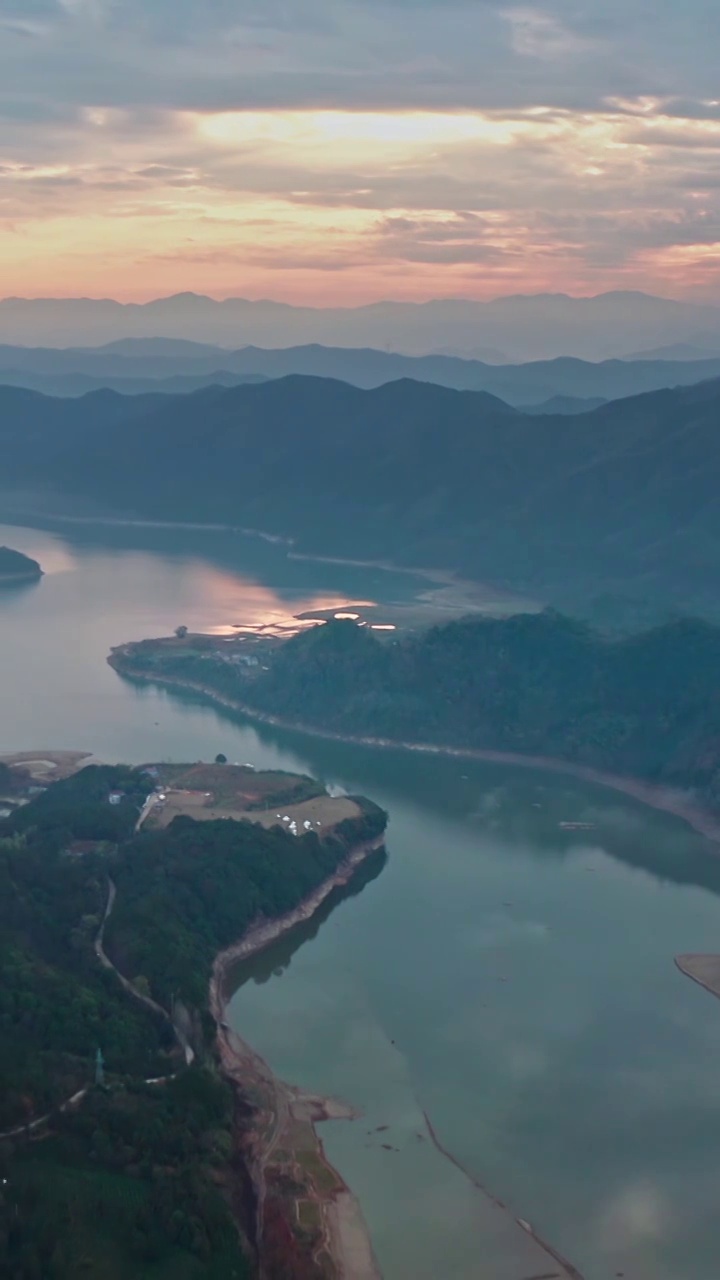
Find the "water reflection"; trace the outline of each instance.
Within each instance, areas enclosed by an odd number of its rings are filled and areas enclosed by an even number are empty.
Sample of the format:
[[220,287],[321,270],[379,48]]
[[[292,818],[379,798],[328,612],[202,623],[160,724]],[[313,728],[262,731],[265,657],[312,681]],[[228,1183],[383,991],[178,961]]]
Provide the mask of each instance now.
[[[340,777],[356,778],[355,789],[383,798],[382,803],[392,811],[394,802],[420,798],[423,809],[461,831],[470,825],[481,836],[489,836],[502,844],[507,855],[555,861],[589,860],[597,849],[623,864],[642,870],[660,883],[695,886],[720,895],[720,858],[717,846],[692,831],[682,819],[658,812],[624,794],[559,775],[523,769],[514,774],[511,767],[389,750],[379,751],[275,727],[213,704],[218,720],[246,728],[250,723],[259,741],[272,749],[292,749],[308,760],[310,772],[331,786]],[[167,696],[178,704],[208,705],[202,695],[168,690]],[[587,826],[588,830],[564,830],[561,824],[569,820]],[[149,686],[121,676],[140,692]]]
[[29,579],[29,580],[13,582],[11,581],[0,581],[0,609],[16,603],[20,597],[29,594],[35,590],[40,586],[42,579]]
[[310,919],[295,926],[251,959],[241,962],[228,972],[225,990],[226,999],[230,1000],[246,983],[265,984],[272,978],[282,976],[290,967],[293,958],[300,948],[317,937],[324,924],[341,904],[359,896],[374,881],[380,876],[388,861],[387,852],[381,849],[374,852],[359,868],[348,885],[334,889]]
[[[288,561],[286,550],[254,539],[208,532],[74,526],[69,534],[6,526],[0,528],[0,540],[37,559],[48,576],[43,580],[47,610],[56,619],[71,606],[79,622],[85,614],[88,626],[97,628],[99,611],[93,607],[94,600],[106,594],[111,576],[113,609],[104,609],[109,621],[117,613],[117,628],[109,643],[168,632],[168,613],[172,628],[180,625],[220,636],[237,634],[241,630],[281,636],[318,623],[309,619],[360,604],[373,609],[376,601],[359,571],[354,572],[359,587],[356,597],[347,593],[339,566],[323,566],[316,577],[308,564]],[[132,618],[141,600],[144,612],[135,636],[128,628],[127,618]],[[15,599],[20,588],[36,587],[36,583],[8,585]],[[104,661],[108,648],[98,650],[98,661]],[[299,622],[298,614],[309,618]]]
[[287,545],[263,538],[212,529],[52,521],[40,521],[30,528],[10,522],[0,530],[0,539],[36,558],[41,553],[44,569],[47,561],[52,572],[56,571],[55,562],[66,556],[70,565],[85,557],[112,554],[122,559],[129,552],[147,553],[161,557],[168,563],[191,563],[242,577],[248,583],[265,584],[281,599],[326,597],[352,603],[354,599],[388,599],[389,593],[393,601],[411,601],[418,595],[417,575],[399,569],[390,571],[376,566],[291,557]]

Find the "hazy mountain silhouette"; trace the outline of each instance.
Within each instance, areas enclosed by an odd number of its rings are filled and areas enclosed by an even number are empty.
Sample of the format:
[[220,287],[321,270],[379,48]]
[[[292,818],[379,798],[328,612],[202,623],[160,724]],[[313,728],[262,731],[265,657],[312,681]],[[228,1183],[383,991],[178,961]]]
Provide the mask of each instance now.
[[[33,388],[54,395],[80,395],[104,385],[132,395],[149,389],[174,393],[214,384],[235,385],[250,378],[278,378],[296,374],[337,379],[368,389],[403,378],[430,382],[460,390],[486,391],[514,405],[533,409],[555,399],[604,401],[676,385],[687,385],[720,375],[720,357],[706,361],[610,361],[594,363],[566,357],[520,365],[492,365],[445,356],[412,357],[375,350],[326,347],[315,344],[282,349],[244,348],[233,352],[202,344],[163,339],[132,339],[96,349],[26,348],[0,345],[0,381]],[[550,406],[551,411],[568,412],[573,404]]]
[[576,397],[558,395],[537,405],[523,405],[523,412],[533,415],[544,416],[555,414],[568,415],[591,412],[608,402],[603,397],[597,397],[585,399]]
[[625,361],[641,361],[656,360],[677,362],[682,361],[700,361],[712,359],[717,359],[720,354],[720,339],[707,334],[707,344],[689,342],[670,344],[650,350],[634,352],[622,357]]
[[463,299],[439,299],[420,304],[388,301],[352,308],[308,308],[276,302],[231,298],[221,302],[190,292],[141,304],[122,304],[112,300],[8,298],[0,302],[0,340],[12,344],[58,346],[87,345],[130,338],[190,339],[235,348],[248,343],[277,347],[305,343],[329,343],[343,347],[374,346],[408,353],[451,352],[480,355],[489,351],[496,357],[517,362],[566,355],[595,360],[624,355],[635,350],[689,342],[714,349],[720,340],[720,309],[632,292],[610,292],[591,298],[572,298],[562,294],[518,295],[485,302]]
[[18,369],[2,369],[0,373],[0,384],[35,390],[45,395],[72,398],[80,397],[101,389],[109,389],[124,395],[132,396],[147,393],[170,394],[187,394],[205,387],[214,385],[233,386],[265,382],[269,379],[259,374],[236,374],[221,369],[208,374],[190,374],[156,378],[149,376],[106,376],[81,373],[34,373]]

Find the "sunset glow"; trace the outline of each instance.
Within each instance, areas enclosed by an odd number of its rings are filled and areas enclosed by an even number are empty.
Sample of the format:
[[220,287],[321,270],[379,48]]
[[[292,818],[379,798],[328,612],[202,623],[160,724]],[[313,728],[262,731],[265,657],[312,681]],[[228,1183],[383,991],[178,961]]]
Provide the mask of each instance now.
[[[180,290],[333,304],[446,295],[481,297],[549,289],[585,294],[620,286],[678,293],[715,290],[720,220],[716,163],[720,141],[720,105],[700,69],[659,92],[654,66],[617,64],[612,4],[601,32],[584,21],[581,3],[544,10],[493,3],[471,10],[412,0],[413,19],[400,28],[397,2],[330,12],[320,0],[312,7],[318,18],[288,32],[289,19],[273,3],[234,19],[220,0],[203,9],[204,26],[191,5],[150,18],[135,4],[41,2],[34,19],[22,18],[22,4],[0,5],[0,268],[4,295],[51,296],[71,293],[139,300]],[[632,48],[634,20],[622,13],[623,47]]]

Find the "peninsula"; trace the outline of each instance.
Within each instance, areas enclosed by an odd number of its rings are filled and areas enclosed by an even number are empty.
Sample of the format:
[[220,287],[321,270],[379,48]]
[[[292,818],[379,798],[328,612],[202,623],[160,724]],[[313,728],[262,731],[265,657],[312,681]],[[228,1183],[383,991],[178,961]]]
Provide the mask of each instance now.
[[720,701],[714,677],[720,663],[720,627],[696,619],[680,619],[641,634],[611,639],[551,610],[499,619],[474,616],[436,627],[404,632],[379,632],[351,619],[333,620],[284,639],[239,634],[235,637],[185,635],[121,645],[113,650],[108,661],[122,675],[190,689],[253,716],[288,727],[372,745],[460,755],[554,770],[618,789],[683,818],[712,840],[720,839]]
[[2,545],[0,549],[0,585],[17,583],[27,581],[37,580],[43,576],[43,572],[38,562],[22,553]]
[[[222,763],[133,767],[87,764],[79,754],[38,751],[7,759],[20,802],[0,823],[0,927],[4,943],[0,969],[0,1171],[0,1226],[7,1226],[8,1255],[15,1272],[71,1280],[81,1267],[89,1276],[174,1274],[193,1280],[216,1277],[327,1280],[350,1274],[373,1280],[376,1271],[359,1207],[325,1157],[314,1123],[353,1114],[341,1104],[300,1095],[281,1083],[224,1023],[224,995],[228,969],[317,908],[333,889],[350,881],[362,863],[382,858],[386,814],[363,797],[330,797],[314,779]],[[355,1271],[346,1268],[345,1248],[353,1250]],[[359,1240],[365,1242],[362,1269],[357,1264]]]

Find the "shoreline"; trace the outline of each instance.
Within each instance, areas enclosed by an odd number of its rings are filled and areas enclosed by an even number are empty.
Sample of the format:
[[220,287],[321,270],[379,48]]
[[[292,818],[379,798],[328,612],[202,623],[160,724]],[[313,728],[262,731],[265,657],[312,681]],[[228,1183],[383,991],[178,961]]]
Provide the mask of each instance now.
[[[254,956],[295,926],[310,918],[334,889],[349,882],[355,870],[372,851],[384,845],[384,834],[376,840],[357,847],[336,872],[289,914],[252,926],[239,941],[215,957],[211,978],[209,1004],[217,1029],[217,1041],[224,1075],[241,1094],[253,1069],[281,1095],[292,1120],[310,1123],[322,1163],[340,1184],[325,1208],[325,1233],[339,1280],[382,1280],[369,1231],[358,1199],[325,1156],[322,1139],[316,1132],[316,1125],[328,1120],[358,1119],[354,1108],[333,1098],[307,1095],[280,1081],[265,1060],[225,1022],[225,983],[233,967]],[[520,758],[509,753],[483,753],[439,746],[354,737],[304,726],[259,712],[197,682],[173,680],[169,677],[134,671],[128,675],[199,693],[209,700],[275,726],[336,740],[391,749],[415,750],[485,759],[501,759],[503,763],[537,765],[537,758]],[[582,1272],[544,1240],[528,1222],[520,1218],[462,1166],[440,1141],[427,1111],[420,1107],[430,1141],[444,1159],[451,1163],[488,1202],[509,1219],[551,1261],[561,1268],[556,1279],[583,1280]],[[244,1153],[256,1189],[263,1184],[263,1158],[253,1151]],[[260,1243],[263,1206],[259,1195],[257,1238]],[[547,766],[564,770],[563,762],[551,762]],[[115,649],[107,660],[114,669],[119,669],[112,660]],[[276,1128],[272,1144],[278,1142]]]
[[720,956],[714,953],[688,953],[675,956],[674,961],[676,968],[685,976],[715,997],[720,999]]
[[[365,859],[385,844],[383,837],[356,847],[331,877],[326,880],[295,909],[281,917],[253,925],[240,940],[215,958],[210,986],[210,1010],[215,1020],[223,1074],[242,1093],[250,1080],[261,1078],[276,1097],[276,1108],[293,1124],[310,1125],[319,1159],[336,1180],[336,1190],[326,1194],[322,1205],[325,1239],[339,1280],[383,1280],[373,1249],[372,1238],[358,1198],[328,1160],[316,1125],[330,1120],[362,1118],[351,1105],[331,1097],[308,1094],[280,1080],[264,1058],[225,1021],[227,1003],[224,988],[229,974],[236,965],[254,956],[298,924],[309,920],[335,888],[347,884]],[[517,1216],[503,1201],[494,1195],[444,1147],[426,1110],[420,1107],[430,1140],[440,1155],[452,1164],[488,1202],[513,1222],[551,1262],[558,1265],[557,1280],[584,1280],[581,1272],[539,1234],[531,1224]],[[244,1153],[258,1196],[256,1239],[262,1241],[265,1165],[279,1143],[283,1120],[276,1121],[266,1152]]]
[[282,916],[270,918],[252,925],[238,941],[217,955],[214,962],[211,983],[211,1011],[215,1017],[214,1001],[222,1014],[225,1004],[222,984],[233,966],[257,954],[295,926],[310,919],[334,889],[348,884],[355,872],[371,854],[384,846],[385,839],[384,834],[375,839],[355,846],[332,875],[325,880],[294,909]]
[[326,1171],[334,1189],[315,1194],[310,1201],[317,1207],[321,1240],[312,1250],[315,1261],[319,1252],[327,1255],[339,1280],[382,1280],[360,1202],[327,1159],[316,1125],[332,1119],[356,1119],[354,1108],[336,1099],[307,1094],[279,1080],[263,1057],[226,1022],[228,974],[239,964],[257,954],[300,923],[309,920],[334,890],[347,885],[370,855],[384,847],[384,834],[354,847],[331,875],[291,911],[280,917],[260,921],[249,928],[239,941],[215,956],[209,988],[209,1008],[215,1022],[222,1074],[242,1098],[250,1082],[266,1094],[270,1119],[269,1134],[263,1142],[261,1109],[256,1107],[256,1129],[243,1155],[257,1196],[256,1245],[262,1269],[265,1203],[267,1194],[267,1171],[286,1128],[303,1126],[309,1131],[315,1158]]
[[245,537],[287,549],[287,558],[294,561],[343,566],[353,569],[372,569],[391,574],[405,574],[432,584],[435,591],[475,591],[483,589],[503,600],[524,600],[528,606],[534,606],[534,602],[524,592],[507,583],[489,583],[484,579],[478,580],[461,578],[450,568],[408,564],[381,559],[369,559],[349,557],[337,557],[295,550],[298,541],[292,536],[220,522],[154,520],[128,516],[76,516],[23,511],[0,512],[0,523],[13,524],[19,521],[19,526],[34,529],[66,525],[70,526],[145,529],[152,531],[180,531],[206,533],[225,533]]
[[720,846],[720,815],[716,817],[710,810],[687,802],[677,790],[553,757],[523,754],[490,749],[456,747],[448,745],[388,739],[346,734],[290,720],[262,711],[200,683],[144,670],[123,670],[122,657],[115,657],[124,647],[120,646],[112,651],[107,661],[119,674],[201,694],[210,700],[259,722],[329,740],[388,750],[402,750],[451,758],[468,759],[561,774],[623,793],[654,809],[679,818],[713,844]]
[[[267,542],[291,546],[295,544],[291,538],[270,533],[262,530],[250,529],[227,523],[209,523],[198,521],[162,521],[131,517],[98,515],[78,516],[56,514],[23,510],[19,512],[3,508],[0,512],[0,523],[11,525],[19,521],[18,527],[39,528],[48,524],[53,525],[64,524],[86,526],[140,528],[154,530],[179,530],[218,533],[217,532],[238,534],[243,536],[254,537]],[[33,521],[26,525],[24,521]]]

